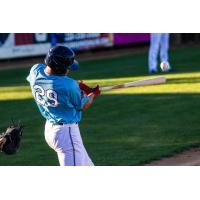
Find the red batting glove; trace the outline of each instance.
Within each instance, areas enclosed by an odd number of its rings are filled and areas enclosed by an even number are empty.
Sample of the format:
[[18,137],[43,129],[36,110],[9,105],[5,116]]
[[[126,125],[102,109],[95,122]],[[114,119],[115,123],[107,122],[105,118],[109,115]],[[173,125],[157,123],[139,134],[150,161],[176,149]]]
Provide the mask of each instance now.
[[93,92],[93,89],[88,86],[87,85],[82,82],[84,81],[80,81],[79,84],[80,89],[84,91],[87,95]]
[[96,86],[96,87],[91,90],[93,90],[92,92],[96,98],[98,96],[102,93],[101,92],[99,88],[99,85]]

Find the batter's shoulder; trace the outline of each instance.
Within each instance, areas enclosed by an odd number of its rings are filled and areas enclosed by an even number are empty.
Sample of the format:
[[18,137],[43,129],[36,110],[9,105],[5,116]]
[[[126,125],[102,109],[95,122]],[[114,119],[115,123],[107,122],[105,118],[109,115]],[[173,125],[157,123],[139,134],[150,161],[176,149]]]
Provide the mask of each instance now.
[[41,63],[37,63],[39,64],[34,64],[31,69],[31,72],[37,71],[42,68],[45,68],[45,64]]
[[41,72],[39,71],[45,68],[45,65],[43,64],[35,64],[35,66],[34,64],[30,70],[30,72],[26,79],[27,81],[31,83],[32,82],[36,79],[37,75]]

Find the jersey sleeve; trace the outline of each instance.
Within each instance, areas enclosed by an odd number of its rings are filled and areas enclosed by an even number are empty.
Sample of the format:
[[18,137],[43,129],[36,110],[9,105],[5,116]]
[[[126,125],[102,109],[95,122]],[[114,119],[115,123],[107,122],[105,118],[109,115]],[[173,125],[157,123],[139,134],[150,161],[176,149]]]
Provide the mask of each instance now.
[[88,102],[89,98],[88,96],[83,96],[82,98],[81,91],[77,82],[75,81],[74,80],[73,85],[70,90],[69,93],[70,100],[73,105],[77,111],[81,111],[86,103]]
[[40,68],[46,66],[43,64],[35,64],[31,69],[29,74],[26,79],[29,83],[32,83],[35,79],[37,73]]

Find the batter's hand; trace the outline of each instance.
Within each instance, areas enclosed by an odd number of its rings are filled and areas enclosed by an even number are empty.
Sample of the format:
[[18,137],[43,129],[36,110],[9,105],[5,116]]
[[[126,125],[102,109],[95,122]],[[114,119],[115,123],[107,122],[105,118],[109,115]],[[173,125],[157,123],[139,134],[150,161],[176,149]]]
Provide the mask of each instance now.
[[85,84],[84,85],[83,81],[78,81],[80,89],[85,92],[86,96],[87,95],[93,92],[93,88],[91,88]]
[[92,93],[93,93],[95,97],[100,95],[101,94],[101,90],[99,89],[99,85],[96,86],[96,87],[92,89]]

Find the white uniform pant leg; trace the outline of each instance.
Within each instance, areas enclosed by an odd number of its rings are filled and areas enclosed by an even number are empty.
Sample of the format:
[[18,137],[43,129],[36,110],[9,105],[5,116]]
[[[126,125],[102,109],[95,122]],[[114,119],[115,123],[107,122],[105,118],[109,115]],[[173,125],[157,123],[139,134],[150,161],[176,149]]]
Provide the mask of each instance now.
[[94,165],[91,160],[87,153],[87,152],[83,144],[79,129],[78,124],[74,124],[68,125],[70,124],[62,125],[52,125],[51,123],[47,122],[45,126],[45,139],[48,145],[57,152],[59,162],[61,166],[92,166]]
[[153,71],[151,70],[157,71],[157,61],[159,49],[160,47],[161,33],[151,33],[150,38],[150,43],[149,54],[148,63],[149,67],[149,71]]
[[92,166],[94,165],[89,156],[85,148],[81,137],[79,128],[78,124],[67,128],[69,128],[69,131],[70,139],[74,149],[75,165],[78,166]]
[[169,41],[169,33],[162,33],[160,44],[160,60],[161,62],[165,61],[168,62],[168,57]]

